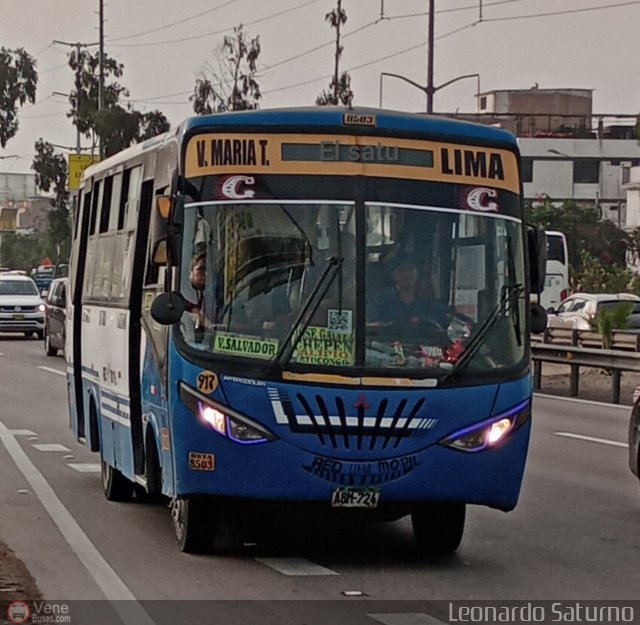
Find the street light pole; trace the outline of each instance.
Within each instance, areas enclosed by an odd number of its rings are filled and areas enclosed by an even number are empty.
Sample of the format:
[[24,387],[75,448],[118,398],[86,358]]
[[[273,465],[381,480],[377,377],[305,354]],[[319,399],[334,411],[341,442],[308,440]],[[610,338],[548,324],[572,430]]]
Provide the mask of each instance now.
[[477,73],[472,73],[459,76],[437,86],[429,85],[424,86],[402,75],[388,72],[380,72],[379,91],[379,108],[382,108],[382,94],[383,76],[388,76],[400,79],[408,83],[422,91],[427,95],[427,101],[431,103],[431,111],[427,110],[427,113],[433,113],[432,105],[433,103],[433,95],[441,89],[461,80],[475,77],[477,80],[477,93],[480,94],[480,75]]

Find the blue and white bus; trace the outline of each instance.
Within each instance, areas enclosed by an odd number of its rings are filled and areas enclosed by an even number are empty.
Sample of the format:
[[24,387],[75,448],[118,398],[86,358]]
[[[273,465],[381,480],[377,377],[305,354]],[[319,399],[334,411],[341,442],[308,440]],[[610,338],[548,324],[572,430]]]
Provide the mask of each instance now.
[[537,232],[524,225],[517,142],[509,133],[489,127],[439,118],[378,110],[320,107],[217,114],[191,118],[173,131],[133,147],[88,168],[82,176],[70,269],[70,306],[66,332],[71,423],[78,440],[100,454],[103,489],[108,500],[127,500],[137,488],[170,499],[177,543],[184,552],[206,552],[215,545],[217,519],[230,501],[311,506],[328,514],[390,520],[410,514],[417,543],[425,553],[450,553],[461,544],[468,503],[510,511],[518,501],[531,427],[530,292],[540,288]]

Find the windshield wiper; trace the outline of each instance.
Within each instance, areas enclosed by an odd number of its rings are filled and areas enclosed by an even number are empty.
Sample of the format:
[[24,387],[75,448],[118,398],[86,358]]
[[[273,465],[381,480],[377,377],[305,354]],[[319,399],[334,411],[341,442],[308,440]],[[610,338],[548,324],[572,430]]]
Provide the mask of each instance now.
[[284,367],[289,361],[298,343],[308,326],[316,311],[341,268],[344,258],[331,256],[327,260],[327,264],[322,274],[316,283],[297,316],[278,353],[274,359],[277,366]]
[[514,322],[519,325],[519,321],[517,318],[518,299],[523,295],[525,290],[523,284],[503,285],[500,300],[484,322],[466,347],[461,357],[440,381],[440,384],[463,370],[473,358],[483,344],[485,339],[489,333],[495,326],[498,321],[511,313],[515,316]]

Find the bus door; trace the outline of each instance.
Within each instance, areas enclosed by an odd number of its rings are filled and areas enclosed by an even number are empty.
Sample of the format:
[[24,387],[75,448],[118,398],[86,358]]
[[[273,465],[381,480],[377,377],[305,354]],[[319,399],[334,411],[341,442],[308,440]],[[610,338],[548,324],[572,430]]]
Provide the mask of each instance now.
[[[84,261],[86,257],[89,219],[92,197],[92,181],[88,181],[79,193],[77,200],[76,213],[74,223],[72,249],[69,272],[69,294],[65,338],[65,351],[67,362],[67,371],[71,429],[78,440],[84,440],[86,433],[86,420],[83,406],[82,355],[81,351],[82,295],[86,263]],[[97,450],[94,446],[90,449]]]

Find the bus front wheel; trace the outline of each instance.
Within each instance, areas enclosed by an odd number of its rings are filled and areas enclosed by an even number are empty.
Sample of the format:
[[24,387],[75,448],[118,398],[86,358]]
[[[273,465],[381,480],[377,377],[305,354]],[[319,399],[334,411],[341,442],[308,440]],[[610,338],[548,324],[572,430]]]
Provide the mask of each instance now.
[[426,555],[442,556],[454,553],[461,543],[464,530],[466,507],[464,503],[436,502],[422,504],[413,510],[411,516],[414,535],[420,551]]
[[101,459],[101,477],[102,485],[105,496],[108,501],[123,502],[128,501],[132,496],[134,489],[134,484],[129,480],[118,470],[114,468],[105,461]]
[[171,509],[177,545],[181,552],[197,554],[210,553],[213,549],[215,542],[217,530],[217,512],[215,504],[212,500],[201,497],[191,496],[183,498],[176,498],[172,500]]

